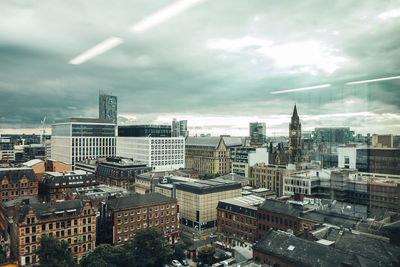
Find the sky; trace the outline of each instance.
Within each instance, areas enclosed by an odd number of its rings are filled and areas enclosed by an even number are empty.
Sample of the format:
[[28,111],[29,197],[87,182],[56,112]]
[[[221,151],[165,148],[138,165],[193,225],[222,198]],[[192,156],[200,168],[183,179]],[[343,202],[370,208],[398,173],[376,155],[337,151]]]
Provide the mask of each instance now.
[[[266,122],[268,136],[287,135],[290,117],[295,103],[305,132],[321,126],[347,126],[359,133],[400,133],[400,79],[345,85],[349,82],[400,76],[400,1],[378,0],[339,0],[330,2],[315,0],[294,1],[250,0],[205,0],[160,23],[142,31],[131,31],[132,27],[157,12],[177,2],[172,0],[123,0],[117,1],[71,0],[67,1],[47,0],[32,1],[18,0],[2,0],[0,22],[0,133],[37,131],[41,126],[41,120],[46,115],[46,129],[54,120],[69,117],[98,117],[98,90],[108,90],[118,97],[119,124],[170,124],[173,118],[188,120],[190,134],[210,133],[214,135],[229,134],[236,136],[248,135],[250,121]],[[110,37],[120,38],[121,44],[81,64],[70,64],[72,59]],[[284,93],[273,93],[279,91],[330,84],[328,87]]]

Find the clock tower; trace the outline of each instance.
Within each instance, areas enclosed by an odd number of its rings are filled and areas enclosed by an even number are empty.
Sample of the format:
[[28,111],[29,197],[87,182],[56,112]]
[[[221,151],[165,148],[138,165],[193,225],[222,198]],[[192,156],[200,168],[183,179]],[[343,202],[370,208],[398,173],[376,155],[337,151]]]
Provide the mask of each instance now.
[[289,124],[289,161],[290,163],[301,162],[301,146],[302,148],[301,139],[301,125],[299,117],[297,111],[296,104],[294,107],[293,114],[291,118],[291,122]]

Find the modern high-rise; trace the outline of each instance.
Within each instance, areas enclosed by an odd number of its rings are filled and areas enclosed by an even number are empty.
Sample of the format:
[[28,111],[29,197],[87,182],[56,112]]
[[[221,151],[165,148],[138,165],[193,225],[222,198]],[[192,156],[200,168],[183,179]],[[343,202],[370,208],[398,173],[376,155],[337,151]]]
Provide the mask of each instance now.
[[265,123],[257,122],[250,122],[249,127],[249,133],[251,141],[251,144],[260,146],[265,142],[266,138],[266,125]]
[[293,114],[291,118],[291,122],[289,124],[289,159],[290,163],[294,163],[295,162],[299,163],[301,160],[301,150],[302,146],[301,139],[301,125],[299,117],[297,111],[296,104],[294,107]]
[[172,131],[171,136],[174,137],[178,137],[183,136],[181,137],[186,137],[190,134],[189,133],[187,130],[187,120],[184,120],[178,121],[174,118],[172,122]]
[[117,124],[117,97],[113,96],[111,92],[101,91],[100,90],[99,97],[99,119],[106,120],[110,120],[115,124]]
[[100,157],[111,157],[115,156],[116,150],[116,126],[112,121],[90,118],[68,118],[70,119],[56,121],[52,126],[51,151],[51,155],[52,159],[60,161],[64,163],[73,165],[78,161],[82,161],[86,159],[96,159]]
[[8,161],[13,161],[15,158],[14,145],[11,140],[11,138],[7,138],[3,137],[0,136],[0,162],[1,160]]

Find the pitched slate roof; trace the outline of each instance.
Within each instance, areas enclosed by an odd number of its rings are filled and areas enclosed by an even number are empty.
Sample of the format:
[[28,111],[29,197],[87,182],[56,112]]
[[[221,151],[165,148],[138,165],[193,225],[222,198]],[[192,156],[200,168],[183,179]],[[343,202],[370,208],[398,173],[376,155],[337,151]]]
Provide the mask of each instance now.
[[5,175],[10,181],[10,182],[14,184],[19,182],[18,181],[24,176],[26,176],[29,182],[36,182],[38,181],[36,176],[32,168],[26,167],[23,167],[19,168],[8,168],[0,169],[0,179],[3,179]]
[[381,266],[378,262],[370,259],[328,246],[311,241],[299,238],[291,234],[279,231],[270,230],[253,248],[253,250],[282,259],[282,260],[293,263],[297,266],[303,266],[318,267],[322,266],[327,267],[339,267],[347,264],[352,267]]
[[71,216],[80,214],[84,206],[84,202],[80,200],[65,200],[67,201],[55,202],[53,208],[50,203],[37,203],[26,205],[21,205],[19,208],[19,219],[18,217],[19,222],[23,222],[31,207],[34,212],[38,220],[45,220],[49,219],[62,217],[67,216]]
[[110,209],[121,209],[135,207],[144,206],[142,205],[162,204],[167,202],[176,201],[175,199],[165,196],[159,193],[151,193],[153,194],[136,195],[121,197],[107,201],[107,204]]
[[295,217],[299,217],[301,213],[304,210],[300,207],[296,206],[289,203],[285,203],[275,200],[270,199],[266,199],[262,205],[260,207],[261,210],[270,211],[276,213],[287,215]]
[[70,185],[77,184],[81,184],[83,187],[85,184],[85,182],[90,182],[94,180],[96,180],[96,178],[94,174],[79,170],[75,170],[77,171],[64,173],[56,172],[48,172],[44,173],[44,174],[41,181],[44,183],[49,184],[52,186],[58,186],[63,184],[64,183],[69,183]]
[[210,148],[217,149],[218,146],[221,140],[221,137],[190,137],[190,136],[186,138],[185,145],[187,147],[195,147]]

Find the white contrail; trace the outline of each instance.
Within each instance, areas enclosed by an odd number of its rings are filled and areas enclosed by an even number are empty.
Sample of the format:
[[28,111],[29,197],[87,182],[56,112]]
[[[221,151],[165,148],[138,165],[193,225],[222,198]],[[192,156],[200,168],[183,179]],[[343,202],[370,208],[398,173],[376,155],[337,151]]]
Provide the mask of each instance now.
[[74,58],[69,61],[69,64],[78,65],[83,63],[90,59],[99,55],[117,46],[122,43],[123,43],[123,39],[122,39],[118,37],[109,37],[109,38],[105,40],[93,47]]
[[322,84],[324,85],[320,85],[307,87],[292,89],[276,91],[271,92],[271,94],[277,94],[288,93],[301,91],[312,90],[322,88],[326,88],[331,86],[331,84]]
[[395,76],[391,77],[381,78],[368,80],[360,81],[348,82],[344,84],[346,85],[350,85],[359,84],[370,83],[382,81],[397,79],[400,79],[400,76]]
[[179,0],[168,6],[147,17],[135,24],[130,27],[130,32],[142,32],[147,30],[177,15],[188,9],[205,1],[206,0]]

